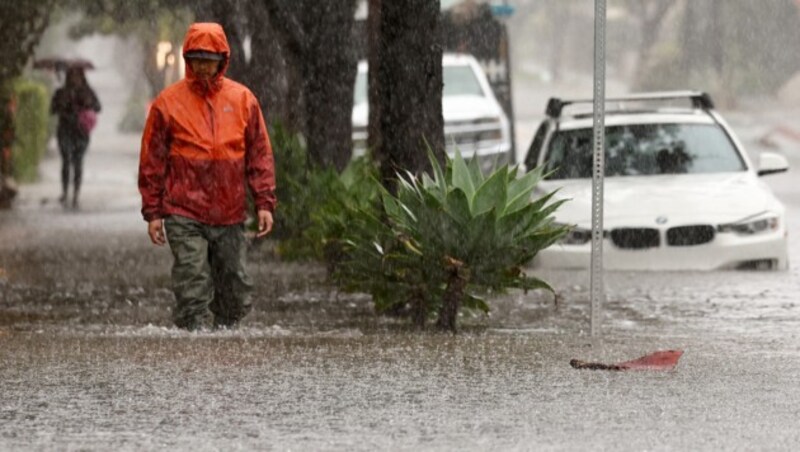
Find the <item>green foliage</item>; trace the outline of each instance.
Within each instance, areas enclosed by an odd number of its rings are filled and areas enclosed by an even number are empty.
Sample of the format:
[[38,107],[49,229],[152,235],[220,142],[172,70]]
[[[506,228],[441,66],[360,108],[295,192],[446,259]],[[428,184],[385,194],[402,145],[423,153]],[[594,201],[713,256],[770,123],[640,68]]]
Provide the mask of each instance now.
[[310,162],[304,141],[300,135],[289,133],[281,124],[275,124],[271,133],[276,165],[276,194],[280,204],[275,214],[275,231],[273,237],[279,241],[277,249],[280,256],[288,260],[307,259],[323,260],[332,265],[339,254],[341,238],[348,228],[351,212],[367,207],[378,198],[375,166],[366,158],[354,159],[340,175],[331,167],[322,168]]
[[48,92],[44,84],[20,78],[14,85],[14,89],[17,107],[15,118],[15,139],[13,147],[13,152],[15,176],[20,182],[29,182],[36,179],[38,164],[45,151],[50,130],[49,99]]
[[4,1],[0,2],[0,16],[2,23],[0,30],[0,62],[0,87],[22,74],[23,69],[29,59],[34,53],[36,46],[49,22],[49,18],[55,0],[41,0],[18,2]]
[[323,176],[323,182],[328,185],[317,184],[322,188],[319,198],[310,209],[311,225],[304,235],[304,240],[313,250],[314,257],[325,261],[331,273],[343,257],[344,249],[344,238],[354,220],[355,211],[375,211],[380,197],[380,187],[377,168],[367,156],[353,159],[340,175],[330,169],[324,171],[325,176],[332,174],[336,177]]
[[158,40],[177,42],[181,41],[188,25],[194,18],[192,12],[195,2],[167,0],[142,0],[134,2],[126,0],[71,0],[60,6],[67,10],[80,10],[82,14],[81,20],[70,29],[70,35],[74,40],[95,33],[108,34],[135,35],[144,39]]
[[466,281],[466,293],[455,293],[461,306],[488,311],[489,307],[481,296],[489,291],[500,291],[509,288],[553,290],[543,281],[525,274],[522,269],[540,250],[552,244],[567,232],[567,227],[555,225],[551,216],[563,201],[550,202],[553,192],[532,201],[533,190],[543,177],[542,168],[535,169],[520,177],[506,165],[485,176],[474,158],[468,165],[458,153],[453,160],[448,159],[444,171],[432,156],[433,178],[425,174],[420,181],[409,174],[401,175],[396,195],[382,191],[383,210],[362,209],[357,212],[346,236],[345,258],[334,272],[334,280],[345,290],[371,293],[378,308],[388,309],[409,304],[419,306],[425,317],[436,310],[440,310],[456,280]]
[[305,142],[300,134],[292,134],[280,124],[275,124],[270,135],[275,156],[276,174],[276,195],[280,205],[275,213],[275,224],[273,237],[279,241],[278,250],[281,256],[289,260],[315,258],[314,247],[304,239],[304,233],[312,226],[311,207],[325,194],[326,190],[335,180],[335,172],[309,166]]

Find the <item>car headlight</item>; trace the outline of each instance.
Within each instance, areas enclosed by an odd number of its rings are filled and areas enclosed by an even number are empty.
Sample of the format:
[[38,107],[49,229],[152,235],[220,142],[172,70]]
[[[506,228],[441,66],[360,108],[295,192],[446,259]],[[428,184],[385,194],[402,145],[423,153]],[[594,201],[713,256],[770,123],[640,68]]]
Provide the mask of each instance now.
[[769,216],[756,219],[750,219],[734,223],[724,224],[718,226],[718,231],[723,233],[726,232],[732,232],[741,235],[754,235],[762,233],[776,231],[780,225],[779,218],[776,216]]
[[568,233],[562,237],[559,241],[560,244],[569,245],[582,245],[588,243],[592,238],[592,234],[591,230],[577,227],[571,227]]

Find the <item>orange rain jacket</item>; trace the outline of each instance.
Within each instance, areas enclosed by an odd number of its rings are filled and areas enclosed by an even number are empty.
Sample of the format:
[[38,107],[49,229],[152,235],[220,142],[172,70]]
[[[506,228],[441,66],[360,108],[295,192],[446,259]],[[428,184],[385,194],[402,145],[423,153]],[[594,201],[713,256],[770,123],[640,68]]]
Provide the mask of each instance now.
[[183,52],[202,50],[225,55],[218,73],[211,81],[203,81],[195,77],[187,62],[185,78],[165,89],[152,104],[142,138],[138,182],[142,200],[142,213],[146,222],[174,214],[187,217],[208,225],[230,225],[243,222],[246,218],[246,181],[254,198],[256,209],[273,211],[276,205],[273,153],[259,103],[249,89],[223,76],[229,63],[230,50],[222,26],[210,23],[197,23],[190,26],[184,41]]

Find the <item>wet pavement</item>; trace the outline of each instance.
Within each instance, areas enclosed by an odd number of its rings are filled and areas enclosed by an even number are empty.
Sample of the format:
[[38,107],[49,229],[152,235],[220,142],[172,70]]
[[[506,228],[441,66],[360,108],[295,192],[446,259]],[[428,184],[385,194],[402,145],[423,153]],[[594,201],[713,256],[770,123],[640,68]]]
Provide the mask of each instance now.
[[[15,210],[0,212],[0,450],[679,450],[795,450],[800,442],[800,248],[795,237],[800,228],[800,192],[792,173],[765,178],[789,207],[792,269],[786,272],[612,273],[606,275],[607,298],[601,340],[589,337],[588,273],[550,271],[539,274],[557,289],[558,299],[544,293],[513,293],[492,299],[492,315],[464,315],[460,335],[409,332],[403,320],[374,314],[368,297],[338,293],[325,284],[324,269],[312,264],[287,264],[272,259],[268,242],[252,247],[251,263],[257,286],[255,310],[237,332],[187,333],[170,327],[169,251],[149,245],[135,187],[136,137],[114,137],[115,142],[97,142],[88,155],[83,202],[79,211],[65,211],[56,203],[58,162],[52,153],[42,166],[42,182],[25,187]],[[568,364],[571,358],[608,362],[628,360],[658,349],[685,349],[677,369],[669,372],[574,371]],[[773,125],[731,115],[736,126],[752,139]],[[785,152],[795,168],[800,168],[800,145]]]

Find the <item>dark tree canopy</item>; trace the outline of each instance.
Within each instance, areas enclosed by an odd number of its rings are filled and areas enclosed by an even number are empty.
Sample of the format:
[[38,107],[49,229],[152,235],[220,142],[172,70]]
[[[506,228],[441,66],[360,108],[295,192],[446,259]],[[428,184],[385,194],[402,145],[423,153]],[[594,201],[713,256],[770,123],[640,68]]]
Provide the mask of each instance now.
[[[312,0],[153,0],[134,2],[127,0],[74,0],[74,5],[93,19],[82,33],[87,34],[94,31],[136,33],[142,42],[146,54],[152,54],[159,40],[168,39],[179,45],[185,30],[183,10],[197,21],[217,22],[224,27],[231,49],[231,61],[227,76],[246,85],[258,96],[268,122],[282,121],[290,130],[302,133],[307,139],[310,158],[316,164],[342,169],[350,159],[352,152],[350,119],[356,67],[355,53],[351,43],[356,0],[316,1]],[[145,70],[154,95],[163,88],[163,75],[158,72],[153,59],[147,59]],[[172,30],[180,36],[164,36],[163,23],[172,16],[178,18],[166,30]],[[250,48],[249,56],[244,50],[247,41]]]
[[[53,0],[0,0],[0,142],[0,151],[10,145],[13,138],[13,120],[9,106],[12,97],[11,82],[17,77],[21,75],[24,68],[34,51],[49,21],[49,17],[53,4]],[[4,173],[10,173],[10,165],[6,161],[1,168]],[[0,174],[0,183],[4,175]]]
[[[352,122],[353,92],[357,66],[354,19],[357,0],[150,0],[133,2],[128,0],[66,0],[58,5],[65,10],[80,10],[86,19],[71,31],[76,37],[97,32],[132,34],[140,39],[146,55],[152,55],[159,41],[166,40],[179,44],[187,22],[193,20],[214,21],[224,25],[232,50],[229,76],[244,83],[256,93],[269,120],[281,120],[292,130],[303,133],[307,140],[310,160],[322,166],[344,167],[352,156]],[[381,130],[375,136],[385,137],[373,153],[381,163],[386,179],[393,178],[396,171],[407,169],[417,173],[428,168],[426,143],[443,159],[444,139],[441,106],[442,84],[440,22],[440,2],[425,0],[394,0],[384,2],[378,25],[379,36],[374,43],[378,58],[369,60],[376,71],[371,71],[371,114],[379,114],[379,119],[370,122]],[[20,73],[47,24],[47,15],[55,0],[0,0],[3,10],[3,70],[15,75]],[[154,95],[163,87],[163,76],[155,66],[155,58],[147,58],[144,70]],[[249,56],[244,52],[248,41],[250,46]]]
[[49,17],[53,4],[53,0],[0,0],[0,62],[0,80],[6,81],[20,75],[29,58],[33,55],[36,46],[49,22]]

